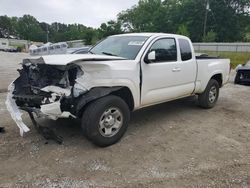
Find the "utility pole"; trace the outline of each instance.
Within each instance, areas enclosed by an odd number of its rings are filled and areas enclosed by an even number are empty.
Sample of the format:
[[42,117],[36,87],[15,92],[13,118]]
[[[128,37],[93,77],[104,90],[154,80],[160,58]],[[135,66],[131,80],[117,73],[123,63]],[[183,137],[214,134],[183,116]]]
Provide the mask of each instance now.
[[206,6],[205,15],[204,24],[203,37],[207,36],[206,35],[207,20],[208,14],[209,8],[210,10],[209,0],[206,0]]

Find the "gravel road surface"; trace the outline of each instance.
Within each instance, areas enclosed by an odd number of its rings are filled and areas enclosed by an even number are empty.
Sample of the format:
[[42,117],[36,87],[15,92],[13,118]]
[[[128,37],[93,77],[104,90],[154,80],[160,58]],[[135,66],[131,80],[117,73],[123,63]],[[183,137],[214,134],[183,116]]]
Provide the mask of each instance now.
[[[61,146],[51,141],[47,142],[35,130],[26,114],[24,116],[24,120],[32,130],[23,139],[19,135],[19,131],[6,109],[5,104],[6,93],[2,92],[0,96],[0,127],[5,126],[6,133],[0,133],[0,187],[87,187],[129,187],[133,188],[140,187],[158,187],[162,188],[189,187],[199,188],[204,187],[233,187],[246,188],[250,187],[250,87],[234,85],[231,80],[221,91],[219,100],[215,108],[208,110],[201,109],[197,106],[195,97],[188,98],[159,105],[132,113],[132,119],[127,132],[119,143],[107,148],[98,148],[86,140],[82,135],[79,121],[60,120],[56,121],[44,120],[39,121],[43,125],[51,126],[59,135],[63,136],[64,142]],[[0,53],[0,73],[1,89],[4,90],[12,79],[17,76],[16,70],[21,59],[29,55],[23,54]]]

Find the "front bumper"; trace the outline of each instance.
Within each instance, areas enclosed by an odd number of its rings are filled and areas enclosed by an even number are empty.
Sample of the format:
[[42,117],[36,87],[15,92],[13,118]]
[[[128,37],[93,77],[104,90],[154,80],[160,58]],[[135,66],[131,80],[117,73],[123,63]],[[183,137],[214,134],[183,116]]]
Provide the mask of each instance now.
[[[61,111],[61,100],[47,104],[41,105],[39,109],[34,107],[22,107],[20,108],[28,112],[35,113],[36,117],[44,117],[49,119],[56,120],[59,118],[76,118],[76,116],[75,116],[68,111]],[[22,119],[22,113],[16,102],[13,92],[15,88],[15,86],[14,82],[9,85],[8,90],[7,98],[5,103],[7,108],[7,109],[11,115],[12,118],[20,129],[20,134],[22,137],[25,133],[30,131],[30,130],[27,125],[25,125]]]
[[23,136],[25,132],[26,133],[30,131],[30,130],[27,125],[24,124],[22,118],[22,114],[17,105],[14,99],[13,98],[13,94],[12,94],[14,90],[14,83],[11,83],[8,88],[8,92],[6,102],[5,102],[7,109],[11,115],[12,118],[15,122],[19,128],[20,130],[20,135]]

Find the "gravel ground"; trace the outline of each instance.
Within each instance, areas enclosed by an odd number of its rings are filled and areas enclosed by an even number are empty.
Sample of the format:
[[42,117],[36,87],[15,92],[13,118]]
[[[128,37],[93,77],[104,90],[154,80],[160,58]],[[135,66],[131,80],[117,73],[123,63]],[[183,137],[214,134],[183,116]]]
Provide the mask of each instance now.
[[[127,132],[120,142],[108,148],[99,148],[93,145],[82,136],[79,121],[60,120],[58,121],[42,120],[40,124],[52,126],[58,134],[63,136],[65,142],[60,146],[52,141],[47,143],[33,128],[29,119],[25,113],[24,120],[32,129],[24,138],[20,138],[18,129],[8,113],[4,104],[6,93],[0,93],[0,125],[5,127],[6,133],[0,135],[0,187],[111,187],[151,187],[173,188],[178,187],[233,187],[246,188],[250,187],[250,87],[234,85],[229,82],[221,91],[219,101],[215,108],[208,110],[198,108],[194,97],[188,98],[159,105],[132,113],[132,119]],[[28,55],[22,54],[10,54],[0,53],[0,72],[1,88],[11,78],[16,75],[15,70],[18,61]]]
[[0,50],[0,82],[1,80],[0,88],[0,92],[6,92],[8,86],[10,82],[18,76],[18,72],[16,70],[21,67],[20,64],[23,61],[21,60],[30,56],[26,53],[11,53],[1,52]]

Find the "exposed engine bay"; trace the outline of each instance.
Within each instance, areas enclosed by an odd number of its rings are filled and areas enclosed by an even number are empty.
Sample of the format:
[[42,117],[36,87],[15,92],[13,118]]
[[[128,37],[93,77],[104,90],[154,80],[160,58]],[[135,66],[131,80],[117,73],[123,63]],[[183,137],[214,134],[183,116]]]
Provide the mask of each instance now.
[[19,70],[18,71],[21,76],[12,83],[15,85],[14,89],[12,93],[16,103],[18,107],[24,110],[34,111],[39,115],[45,115],[52,119],[56,120],[61,117],[76,117],[72,114],[74,106],[72,104],[72,99],[78,97],[87,90],[79,89],[75,88],[76,81],[75,83],[76,78],[81,76],[84,74],[82,70],[78,66],[73,64],[71,65],[63,66],[47,65],[43,63],[34,63],[27,59],[22,64],[23,69]]

